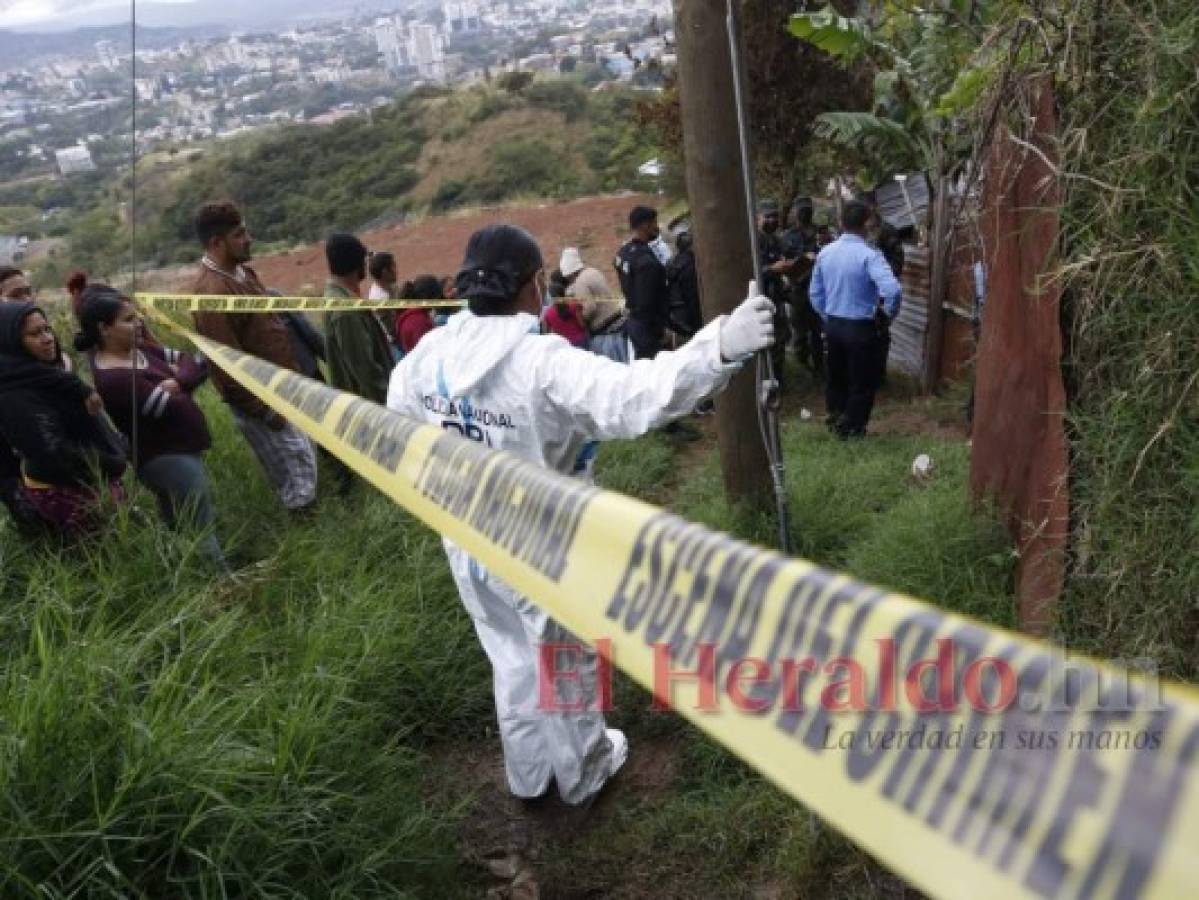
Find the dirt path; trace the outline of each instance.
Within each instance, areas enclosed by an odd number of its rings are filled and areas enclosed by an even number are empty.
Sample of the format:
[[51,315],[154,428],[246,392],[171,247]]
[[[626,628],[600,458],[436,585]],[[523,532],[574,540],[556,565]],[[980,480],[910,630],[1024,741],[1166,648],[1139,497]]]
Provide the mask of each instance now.
[[[652,803],[665,797],[674,789],[681,764],[677,737],[647,737],[638,739],[625,766],[588,809],[570,808],[553,797],[525,804],[508,794],[498,738],[491,734],[464,752],[460,746],[449,747],[436,757],[427,777],[430,798],[441,804],[461,802],[468,804],[461,835],[467,863],[478,872],[489,900],[520,900],[569,894],[574,887],[546,881],[546,863],[559,849],[596,831],[615,826],[615,811],[623,802]],[[653,892],[647,885],[645,897]]]

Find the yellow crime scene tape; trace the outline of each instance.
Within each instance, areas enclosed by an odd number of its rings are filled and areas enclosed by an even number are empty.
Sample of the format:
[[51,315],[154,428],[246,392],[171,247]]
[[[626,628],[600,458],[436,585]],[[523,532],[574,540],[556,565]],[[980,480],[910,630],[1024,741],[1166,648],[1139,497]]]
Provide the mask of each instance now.
[[253,295],[204,295],[139,292],[133,296],[137,303],[143,307],[165,313],[174,312],[279,312],[302,311],[373,310],[453,307],[465,305],[459,300],[420,301],[416,300],[373,300],[350,298],[263,296]]
[[446,536],[576,634],[602,648],[610,660],[698,726],[914,885],[934,896],[949,898],[1173,898],[1194,895],[1199,886],[1199,695],[1184,686],[1159,684],[1106,664],[1064,655],[1051,646],[730,538],[625,496],[588,485],[397,414],[171,324],[228,374],[433,530]]

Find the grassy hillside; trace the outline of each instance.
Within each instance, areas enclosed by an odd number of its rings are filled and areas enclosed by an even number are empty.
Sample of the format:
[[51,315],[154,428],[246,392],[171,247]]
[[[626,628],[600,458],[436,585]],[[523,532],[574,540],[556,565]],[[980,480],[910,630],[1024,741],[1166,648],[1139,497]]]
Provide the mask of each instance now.
[[0,534],[0,647],[0,896],[111,897],[222,896],[289,897],[450,896],[465,878],[455,841],[456,809],[427,802],[421,772],[432,744],[449,736],[480,735],[490,715],[488,677],[452,588],[436,541],[391,504],[366,494],[347,504],[327,504],[316,521],[300,526],[285,520],[228,416],[208,388],[203,397],[217,441],[209,463],[215,477],[222,536],[245,571],[239,583],[213,584],[188,547],[162,537],[146,496],[102,543],[60,550],[28,548],[8,533]]
[[[88,193],[69,198],[71,213],[59,230],[69,236],[69,247],[40,275],[45,282],[58,283],[68,269],[78,267],[108,276],[129,264],[131,234],[127,209],[136,209],[137,255],[142,266],[159,267],[195,258],[192,217],[197,206],[210,199],[231,198],[242,207],[261,249],[314,242],[333,229],[355,230],[418,213],[497,203],[516,198],[566,198],[641,186],[635,170],[656,152],[636,115],[643,96],[624,88],[593,95],[578,79],[556,78],[531,82],[517,91],[481,85],[456,91],[421,89],[386,107],[327,126],[291,126],[203,147],[160,151],[138,162],[135,199],[129,174],[90,186]],[[0,192],[0,219],[31,221],[36,211],[12,191]],[[49,185],[37,196],[49,202],[57,198]]]
[[[485,862],[506,849],[522,815],[502,792],[489,670],[450,580],[438,537],[367,487],[345,502],[326,492],[316,516],[299,524],[288,519],[272,499],[259,468],[209,387],[200,394],[216,437],[208,462],[215,480],[220,534],[243,573],[237,583],[213,583],[188,544],[162,535],[146,495],[102,542],[62,549],[28,547],[0,528],[0,897],[479,897],[490,885]],[[582,828],[533,821],[532,867],[545,896],[693,896],[698,877],[712,896],[900,896],[904,888],[846,841],[810,823],[806,811],[676,716],[651,713],[646,693],[621,678],[612,721],[631,736],[630,768]],[[994,524],[973,514],[965,492],[966,450],[960,438],[884,436],[856,447],[834,441],[818,423],[791,422],[785,435],[797,535],[803,554],[1004,624],[1010,617],[1008,545]],[[654,436],[601,449],[600,481],[750,537],[769,533],[764,523],[722,505],[713,450]],[[939,465],[931,484],[915,484],[906,473],[915,452],[930,452]]]

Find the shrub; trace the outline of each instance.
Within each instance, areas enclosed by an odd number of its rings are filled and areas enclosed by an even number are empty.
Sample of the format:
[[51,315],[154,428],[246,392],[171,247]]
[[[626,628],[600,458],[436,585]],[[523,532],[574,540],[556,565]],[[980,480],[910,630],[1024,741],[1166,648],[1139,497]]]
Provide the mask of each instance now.
[[497,85],[503,90],[511,94],[519,94],[526,88],[533,83],[534,77],[532,73],[524,71],[510,71],[504,73],[497,78]]
[[488,91],[480,99],[478,103],[471,111],[468,116],[468,121],[472,124],[477,124],[497,115],[513,106],[512,101],[500,94]]
[[569,161],[561,151],[536,138],[514,138],[495,144],[489,151],[490,166],[486,177],[478,183],[476,190],[483,203],[494,203],[511,196],[522,195],[555,196],[564,192],[575,180]]
[[452,179],[442,182],[438,187],[430,203],[433,212],[443,212],[458,205],[466,192],[468,187],[467,183],[460,180]]
[[1199,629],[1199,514],[1199,433],[1196,398],[1199,309],[1195,297],[1199,218],[1195,214],[1195,173],[1199,168],[1194,115],[1199,103],[1194,61],[1199,50],[1199,10],[1188,0],[1145,5],[1120,2],[1105,5],[1066,61],[1048,60],[1047,64],[1070,72],[1058,94],[1065,194],[1062,229],[1068,282],[1064,297],[1068,342],[1074,563],[1059,619],[1063,637],[1080,649],[1103,657],[1155,658],[1165,674],[1194,680],[1199,674],[1195,637]]
[[531,85],[524,91],[524,97],[530,105],[547,109],[563,114],[567,122],[575,122],[586,114],[588,106],[588,93],[576,82],[565,78],[541,81]]

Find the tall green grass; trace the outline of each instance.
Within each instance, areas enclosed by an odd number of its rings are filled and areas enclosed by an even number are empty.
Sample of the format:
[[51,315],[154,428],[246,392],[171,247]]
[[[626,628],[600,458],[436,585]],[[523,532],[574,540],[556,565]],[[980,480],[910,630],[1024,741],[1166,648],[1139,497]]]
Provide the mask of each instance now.
[[472,883],[456,841],[461,809],[429,797],[422,770],[445,741],[481,732],[492,716],[487,667],[450,582],[438,539],[385,499],[364,488],[348,505],[328,503],[310,523],[299,527],[284,518],[224,410],[208,391],[204,397],[217,442],[209,461],[216,481],[221,534],[236,561],[256,560],[237,583],[212,582],[190,541],[162,532],[146,496],[98,542],[66,548],[27,547],[10,533],[0,533],[3,595],[0,623],[0,897],[376,897],[449,895]]
[[[1009,584],[1013,560],[1009,541],[989,509],[974,507],[967,493],[969,450],[964,440],[930,436],[879,436],[859,443],[838,441],[815,420],[785,422],[783,434],[793,545],[797,556],[876,584],[919,597],[944,608],[969,613],[996,624],[1011,625],[1014,619]],[[680,485],[676,507],[687,517],[771,547],[777,543],[772,514],[731,507],[722,498],[719,470],[714,457]],[[932,478],[919,482],[909,473],[913,459],[927,452],[935,462]]]
[[1199,422],[1199,180],[1199,86],[1193,65],[1199,50],[1199,8],[1189,0],[1165,0],[1147,5],[1117,0],[1096,17],[1062,3],[1071,55],[1046,62],[1068,73],[1059,86],[1065,199],[1063,225],[1070,434],[1072,441],[1072,566],[1060,617],[1061,636],[1073,645],[1100,656],[1154,658],[1166,674],[1193,680],[1199,675]]
[[[477,897],[487,889],[470,825],[497,816],[493,780],[499,759],[488,665],[456,596],[437,537],[365,485],[347,501],[328,499],[313,518],[297,524],[280,511],[251,455],[210,389],[200,395],[216,437],[208,461],[215,483],[220,537],[242,574],[236,582],[213,581],[191,538],[164,532],[144,492],[99,541],[72,547],[28,546],[0,528],[0,897]],[[552,835],[535,867],[546,896],[637,895],[651,886],[659,896],[692,896],[697,883],[714,895],[869,896],[871,884],[898,885],[846,841],[811,826],[806,811],[679,718],[651,712],[645,691],[619,677],[613,723],[628,730],[641,779],[660,761],[669,770],[652,792],[618,788],[588,830]],[[965,451],[961,443],[898,437],[841,445],[813,425],[793,423],[785,434],[800,551],[817,561],[1002,622],[1008,617],[1006,547],[999,533],[971,511],[964,491]],[[722,504],[715,458],[654,435],[600,450],[600,481],[766,544],[773,538],[771,522]],[[931,452],[940,467],[931,484],[915,485],[906,472],[917,451]]]
[[[693,896],[843,898],[901,897],[912,891],[842,836],[814,822],[804,808],[763,780],[737,758],[677,717],[650,711],[648,693],[627,679],[618,677],[611,720],[630,734],[631,752],[671,761],[654,791],[629,787],[613,796],[602,822],[580,834],[564,836],[540,862],[543,883],[559,886],[554,897],[639,896],[648,883],[657,898],[689,898]],[[783,434],[796,553],[812,561],[997,625],[1013,625],[1012,572],[1015,559],[1007,535],[989,509],[975,507],[968,496],[968,447],[962,438],[881,436],[846,444],[827,434],[821,421],[787,420]],[[686,517],[769,547],[777,540],[772,515],[730,506],[723,499],[718,462],[714,454],[695,462],[676,452],[663,463],[659,455],[671,446],[659,435],[602,448],[597,469],[600,481],[642,495],[670,495],[670,506]],[[910,476],[912,459],[927,452],[936,463],[933,478],[919,483]],[[932,426],[940,412],[919,401]]]

